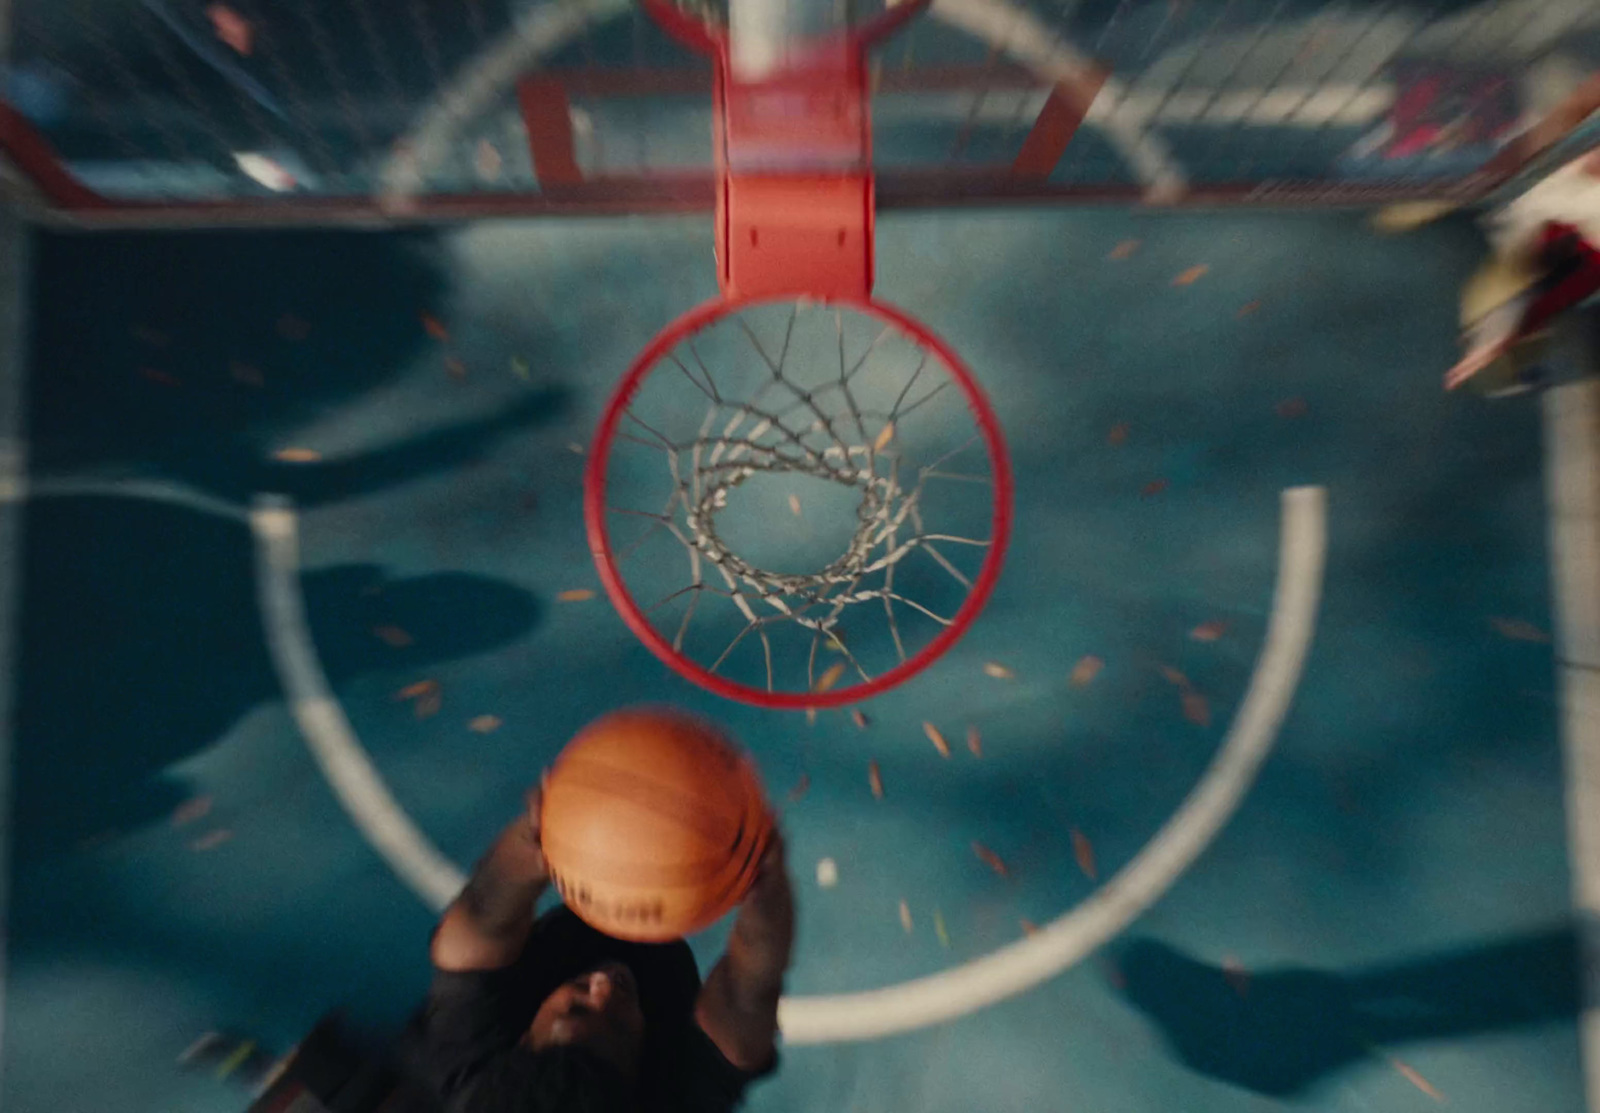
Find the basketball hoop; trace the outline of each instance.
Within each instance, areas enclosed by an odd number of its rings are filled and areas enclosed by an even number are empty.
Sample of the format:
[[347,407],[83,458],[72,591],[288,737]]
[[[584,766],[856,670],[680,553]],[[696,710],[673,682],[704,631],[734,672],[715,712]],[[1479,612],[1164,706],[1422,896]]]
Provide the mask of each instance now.
[[1013,483],[1000,427],[986,398],[959,357],[923,324],[870,296],[874,271],[874,187],[865,51],[924,5],[912,1],[841,33],[812,29],[802,13],[764,0],[739,0],[738,19],[713,19],[670,0],[644,0],[664,28],[714,61],[714,144],[718,175],[716,239],[721,297],[670,323],[636,360],[606,408],[585,472],[585,515],[590,545],[605,589],[630,628],[658,657],[689,679],[725,697],[778,708],[819,708],[864,700],[915,675],[948,649],[974,621],[995,586],[1009,533]]
[[836,706],[870,698],[918,673],[951,646],[979,614],[998,577],[1010,528],[1012,478],[998,421],[980,387],[954,352],[920,323],[892,307],[865,298],[815,302],[733,298],[706,304],[674,322],[641,354],[613,396],[592,446],[584,485],[589,541],[609,597],[634,633],[661,659],[692,681],[729,698],[782,709]]

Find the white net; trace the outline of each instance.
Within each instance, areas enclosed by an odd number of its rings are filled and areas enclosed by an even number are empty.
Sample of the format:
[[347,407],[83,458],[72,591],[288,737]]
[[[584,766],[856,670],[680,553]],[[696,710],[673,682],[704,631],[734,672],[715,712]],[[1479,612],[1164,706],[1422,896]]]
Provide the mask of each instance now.
[[674,652],[726,680],[764,692],[846,692],[903,666],[958,621],[992,552],[997,485],[992,450],[965,384],[937,352],[892,322],[857,309],[801,304],[746,308],[685,336],[650,369],[619,420],[608,463],[606,507],[616,567],[647,622]]

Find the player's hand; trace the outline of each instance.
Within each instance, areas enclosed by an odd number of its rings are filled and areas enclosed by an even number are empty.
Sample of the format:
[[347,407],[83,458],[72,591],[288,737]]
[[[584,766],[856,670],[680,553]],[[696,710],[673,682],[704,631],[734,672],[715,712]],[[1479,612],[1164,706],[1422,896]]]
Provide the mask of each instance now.
[[780,831],[774,827],[754,880],[741,905],[736,931],[749,946],[759,949],[768,960],[777,963],[780,969],[787,964],[794,933],[794,906],[792,885],[787,871],[785,845]]
[[524,793],[524,809],[501,833],[497,845],[517,866],[538,880],[548,880],[548,869],[542,849],[541,832],[544,777],[541,782]]

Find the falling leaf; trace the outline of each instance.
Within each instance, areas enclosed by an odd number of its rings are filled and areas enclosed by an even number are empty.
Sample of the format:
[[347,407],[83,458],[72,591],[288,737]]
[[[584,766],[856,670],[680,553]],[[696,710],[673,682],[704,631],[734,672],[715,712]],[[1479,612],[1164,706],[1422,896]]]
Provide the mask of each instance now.
[[991,661],[983,664],[983,670],[986,675],[995,679],[1006,680],[1015,679],[1015,672],[1004,665]]
[[556,597],[558,602],[578,602],[589,601],[595,597],[596,592],[592,589],[583,588],[579,589],[569,589],[559,592]]
[[809,707],[805,709],[805,718],[808,726],[814,726],[817,721],[817,709],[813,707]]
[[459,381],[467,378],[467,370],[465,365],[459,358],[452,356],[444,359],[444,366],[447,373],[450,377]]
[[830,858],[824,858],[818,861],[816,871],[818,886],[825,889],[834,887],[837,883],[839,875],[836,862]]
[[974,840],[971,845],[975,855],[998,875],[1003,878],[1009,877],[1009,870],[1004,862],[997,853],[980,842]]
[[1304,416],[1309,409],[1305,399],[1298,397],[1292,397],[1283,400],[1275,405],[1274,410],[1278,417],[1286,419],[1294,419]]
[[893,423],[889,423],[884,426],[874,440],[873,448],[875,452],[882,452],[887,446],[893,438],[895,434],[895,427]]
[[1190,267],[1179,274],[1172,280],[1172,286],[1181,287],[1192,284],[1208,273],[1210,267],[1204,263]]
[[196,852],[204,852],[215,848],[230,840],[234,836],[230,828],[217,828],[195,839],[189,843],[189,848]]
[[143,325],[137,325],[132,330],[132,335],[139,342],[153,347],[164,348],[169,345],[169,337],[165,332]]
[[942,946],[946,948],[950,947],[950,939],[941,910],[935,909],[933,917],[936,936]]
[[1203,728],[1209,728],[1211,721],[1211,714],[1208,701],[1203,695],[1191,689],[1183,691],[1181,695],[1181,701],[1184,718],[1193,724]]
[[442,709],[442,693],[436,688],[418,697],[413,705],[414,717],[420,720],[430,718],[437,714]]
[[497,716],[490,714],[474,717],[468,724],[468,728],[473,732],[483,734],[491,733],[499,729],[503,721]]
[[1113,446],[1120,446],[1126,443],[1130,430],[1130,425],[1124,422],[1113,425],[1107,435],[1107,443]]
[[1085,655],[1076,664],[1069,674],[1069,681],[1072,686],[1080,688],[1088,686],[1096,677],[1104,666],[1104,661],[1096,655]]
[[1172,666],[1162,665],[1160,671],[1163,677],[1170,683],[1180,688],[1190,688],[1190,681],[1186,675]]
[[176,388],[181,385],[180,381],[170,374],[159,370],[148,368],[141,368],[139,374],[147,380],[164,386]]
[[230,362],[230,376],[233,380],[242,384],[258,388],[264,386],[264,378],[260,370],[253,366],[237,362]]
[[1120,260],[1128,258],[1134,254],[1141,245],[1141,241],[1137,239],[1130,239],[1119,242],[1107,255],[1108,260]]
[[373,629],[373,634],[391,648],[405,648],[411,646],[415,640],[403,629],[394,625],[381,625]]
[[797,495],[790,493],[787,498],[788,506],[792,514],[798,518],[801,514],[801,506]]
[[585,454],[584,446],[576,442],[569,442],[567,446],[569,452],[581,456]]
[[201,795],[192,798],[178,805],[171,814],[170,821],[172,826],[180,827],[196,821],[206,816],[212,810],[213,800],[209,795]]
[[818,692],[826,692],[835,686],[846,670],[846,664],[843,660],[831,665],[816,682],[814,690]]
[[1550,636],[1540,628],[1526,621],[1520,619],[1500,617],[1494,617],[1489,620],[1493,629],[1502,636],[1512,640],[1543,644],[1551,641]]
[[1070,833],[1074,855],[1077,865],[1086,877],[1092,881],[1097,879],[1097,873],[1094,850],[1090,841],[1078,828],[1071,828]]
[[947,741],[937,727],[930,722],[925,721],[923,725],[924,733],[942,757],[950,759],[951,751]]
[[1218,641],[1228,629],[1228,622],[1219,620],[1215,620],[1195,626],[1188,634],[1193,641],[1209,643]]
[[277,331],[282,338],[295,342],[302,341],[309,336],[311,329],[309,322],[292,314],[285,314],[278,319],[277,326]]
[[1157,479],[1148,483],[1142,487],[1140,493],[1142,497],[1148,498],[1158,495],[1167,489],[1169,482],[1165,479]]
[[803,798],[809,789],[810,782],[808,774],[802,773],[795,785],[789,792],[787,797],[790,803],[797,802]]
[[1037,925],[1029,919],[1023,918],[1020,922],[1021,929],[1025,936],[1032,936],[1038,933],[1039,929]]
[[528,363],[519,357],[513,356],[509,362],[510,369],[515,376],[525,381],[530,378],[530,371]]
[[1238,996],[1243,997],[1247,994],[1250,977],[1249,973],[1240,960],[1235,955],[1225,955],[1222,961],[1222,971],[1225,978]]
[[499,179],[503,165],[503,160],[497,148],[487,139],[480,139],[476,149],[474,163],[475,169],[480,179],[486,182],[492,182]]
[[253,29],[250,23],[231,8],[221,3],[212,3],[205,10],[206,16],[210,19],[215,37],[240,55],[249,56],[253,48]]
[[868,781],[874,799],[883,799],[884,793],[882,778],[878,762],[869,760],[868,771]]
[[1258,300],[1247,303],[1239,309],[1236,315],[1239,319],[1252,315],[1260,309],[1261,305],[1261,301]]
[[966,736],[968,749],[975,758],[983,758],[983,749],[981,735],[977,726],[968,726]]
[[911,912],[908,904],[906,900],[902,899],[899,902],[899,916],[901,925],[904,931],[909,934],[913,931],[913,922]]
[[1430,1097],[1439,1102],[1445,1101],[1443,1094],[1439,1091],[1415,1069],[1397,1058],[1391,1057],[1390,1062],[1399,1073],[1417,1088]]
[[301,447],[288,447],[277,451],[273,454],[274,458],[282,462],[293,463],[313,463],[321,460],[321,454],[315,450]]
[[853,708],[850,712],[850,718],[854,725],[859,729],[866,729],[869,724],[868,718],[858,709]]
[[401,701],[418,698],[440,690],[439,682],[432,679],[424,679],[406,686],[395,693],[394,700]]
[[432,339],[441,342],[448,342],[450,338],[449,330],[438,318],[427,312],[422,312],[418,315],[426,334]]

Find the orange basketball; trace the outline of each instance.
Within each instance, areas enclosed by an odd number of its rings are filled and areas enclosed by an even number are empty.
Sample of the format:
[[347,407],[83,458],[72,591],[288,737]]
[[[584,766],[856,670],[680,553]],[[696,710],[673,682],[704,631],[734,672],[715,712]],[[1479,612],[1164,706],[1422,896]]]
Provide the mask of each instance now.
[[616,711],[593,722],[568,743],[551,770],[543,795],[542,844],[552,877],[566,904],[590,925],[616,938],[649,942],[675,939],[710,925],[735,906],[749,888],[771,832],[771,816],[754,766],[712,723],[663,707]]

